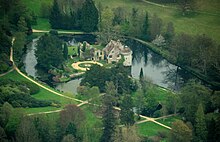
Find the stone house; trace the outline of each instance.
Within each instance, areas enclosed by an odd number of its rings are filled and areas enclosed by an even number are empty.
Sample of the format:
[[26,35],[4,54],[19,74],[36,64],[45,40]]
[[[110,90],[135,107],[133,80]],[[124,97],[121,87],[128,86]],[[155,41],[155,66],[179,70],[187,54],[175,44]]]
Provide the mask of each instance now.
[[108,63],[117,62],[119,62],[120,58],[121,60],[123,56],[124,58],[124,60],[123,65],[126,66],[131,66],[132,64],[132,53],[131,49],[126,46],[122,45],[122,44],[119,40],[117,41],[111,40],[106,46],[103,50],[104,54],[104,57],[107,59]]

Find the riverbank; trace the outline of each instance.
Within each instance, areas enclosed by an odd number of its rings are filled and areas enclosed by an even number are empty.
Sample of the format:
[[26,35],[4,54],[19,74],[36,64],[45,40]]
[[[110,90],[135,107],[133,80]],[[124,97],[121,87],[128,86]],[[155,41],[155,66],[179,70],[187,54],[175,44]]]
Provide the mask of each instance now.
[[166,59],[168,62],[181,68],[186,71],[190,73],[197,78],[209,85],[211,85],[211,87],[209,87],[213,90],[218,91],[220,90],[220,83],[213,81],[212,81],[206,76],[200,73],[194,69],[190,67],[186,66],[181,66],[183,65],[178,64],[174,61],[173,60],[171,56],[168,51],[163,50],[159,47],[158,47],[155,45],[149,42],[145,41],[142,40],[137,38],[131,37],[126,37],[126,38],[134,40],[143,44],[144,45],[145,45],[152,51]]

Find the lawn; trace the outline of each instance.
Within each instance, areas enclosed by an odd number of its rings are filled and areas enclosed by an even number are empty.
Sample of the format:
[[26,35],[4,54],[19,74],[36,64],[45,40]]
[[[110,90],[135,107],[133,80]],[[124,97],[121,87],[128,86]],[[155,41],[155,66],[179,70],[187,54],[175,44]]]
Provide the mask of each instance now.
[[68,49],[68,55],[77,55],[78,51],[78,47],[74,46],[69,46]]
[[146,123],[142,123],[137,125],[138,127],[138,131],[140,135],[145,136],[154,136],[158,134],[158,132],[166,132],[168,133],[169,131],[170,130],[159,125],[152,122],[144,122]]
[[[157,14],[161,19],[162,17],[164,28],[167,23],[172,21],[174,23],[175,29],[176,32],[179,33],[183,32],[196,35],[199,34],[205,34],[209,36],[215,40],[220,43],[220,33],[218,32],[220,29],[220,1],[216,0],[212,0],[212,2],[202,0],[199,2],[199,6],[197,9],[198,12],[193,16],[185,17],[181,15],[180,11],[176,8],[178,6],[173,5],[169,7],[162,7],[149,4],[143,1],[125,0],[94,0],[97,5],[100,1],[102,3],[103,7],[107,6],[111,6],[111,8],[114,8],[119,6],[124,7],[129,11],[134,7],[139,9],[139,11],[143,11],[147,10],[148,12],[151,17],[154,13]],[[29,1],[27,0],[23,0],[23,1],[26,5],[27,6],[38,15],[42,14],[41,13],[41,2],[45,1],[45,3],[52,3],[52,0],[36,0]],[[40,19],[42,18],[38,19],[38,25],[33,27],[34,29],[38,29],[47,30],[51,28],[47,19]]]
[[170,127],[173,125],[171,124],[177,120],[180,120],[180,116],[172,116],[172,117],[156,120],[159,122]]
[[[197,13],[193,16],[189,17],[183,17],[179,11],[179,10],[173,8],[173,6],[169,8],[156,6],[151,4],[146,3],[142,1],[126,0],[95,0],[95,1],[97,5],[100,1],[102,3],[103,7],[107,6],[111,6],[111,8],[118,7],[118,6],[125,7],[129,12],[134,7],[139,9],[139,11],[143,10],[147,10],[151,17],[154,13],[157,14],[163,21],[164,28],[168,22],[173,22],[175,27],[175,31],[178,33],[184,32],[190,34],[195,34],[193,35],[200,34],[206,34],[214,39],[219,42],[220,37],[220,33],[218,32],[220,29],[220,8],[211,8],[214,7],[220,7],[220,2],[217,0],[213,0],[214,3],[216,3],[214,6],[213,2],[211,5],[211,2],[203,1],[203,5],[204,5],[208,7],[210,8],[206,9],[201,8],[201,11],[210,12],[208,13]],[[209,14],[213,12],[214,14],[218,13],[218,15],[215,15]]]
[[[50,92],[42,88],[40,88],[40,90],[37,94],[31,95],[35,98],[39,100],[53,100],[61,103],[61,107],[63,107],[67,104],[76,104],[78,103],[73,100],[68,99],[57,95]],[[1,79],[10,79],[18,81],[30,81],[28,80],[22,76],[20,75],[15,71],[12,72],[0,78]],[[24,110],[31,113],[36,112],[40,112],[60,109],[62,108],[52,107],[40,107],[38,108],[27,108]],[[52,88],[50,87],[49,87],[45,85],[43,85],[49,88]],[[56,92],[58,92],[57,90]]]
[[42,30],[50,30],[51,28],[50,24],[48,19],[42,18],[38,18],[37,21],[37,25],[32,26],[33,29]]
[[41,11],[41,7],[43,4],[46,5],[51,5],[52,7],[53,0],[21,0],[28,8],[29,10],[33,12],[39,17],[41,16],[43,11]]

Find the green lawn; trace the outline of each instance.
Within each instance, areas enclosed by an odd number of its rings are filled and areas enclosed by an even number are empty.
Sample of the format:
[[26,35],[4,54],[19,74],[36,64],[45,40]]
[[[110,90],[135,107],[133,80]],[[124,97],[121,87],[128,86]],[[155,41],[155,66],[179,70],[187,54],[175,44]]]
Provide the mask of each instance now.
[[[63,107],[67,104],[75,104],[79,103],[77,102],[76,101],[65,98],[52,93],[42,88],[40,88],[40,90],[37,94],[31,95],[35,98],[39,100],[53,100],[61,103],[61,107]],[[30,81],[28,80],[22,76],[20,75],[15,71],[12,72],[0,78],[1,79],[10,79],[18,81]],[[62,108],[52,107],[41,107],[37,108],[26,108],[25,111],[30,112],[40,112],[60,109]],[[51,87],[46,86],[46,87],[51,88]],[[58,92],[57,90],[56,92]]]
[[78,51],[78,47],[74,46],[69,46],[68,49],[68,55],[77,55]]
[[50,24],[48,19],[42,18],[38,18],[37,21],[37,25],[35,25],[32,27],[33,29],[42,30],[50,30],[51,28]]
[[171,124],[177,120],[180,120],[180,116],[172,116],[174,117],[164,118],[166,119],[162,119],[156,120],[159,122],[170,127],[173,125]]
[[[206,9],[201,8],[201,12],[203,10],[206,12],[210,12],[210,13],[214,12],[215,14],[218,13],[218,15],[213,15],[205,13],[197,13],[195,16],[191,17],[184,17],[180,14],[179,10],[173,8],[169,8],[161,7],[149,4],[141,1],[127,0],[95,0],[96,3],[101,2],[104,7],[107,6],[111,6],[111,9],[112,8],[120,6],[122,7],[126,7],[127,10],[131,11],[132,8],[135,7],[139,9],[139,11],[143,10],[147,10],[151,17],[154,13],[157,14],[161,19],[162,17],[163,23],[164,25],[172,21],[174,24],[176,32],[180,33],[183,32],[196,35],[197,34],[206,34],[211,37],[217,41],[219,41],[220,37],[220,33],[218,32],[220,29],[220,8],[211,8],[214,7],[220,7],[220,2],[217,0],[212,0],[215,4],[211,2],[204,1],[203,3],[204,7],[209,7],[209,8],[205,10]],[[211,6],[206,6],[209,5]]]
[[36,14],[36,15],[41,16],[41,15],[43,11],[41,11],[41,6],[42,4],[47,5],[51,5],[52,7],[53,0],[21,0],[28,8],[28,9]]
[[166,132],[168,133],[169,131],[170,130],[159,125],[152,122],[144,122],[146,123],[142,123],[137,125],[138,127],[138,131],[140,135],[145,136],[154,136],[158,134],[158,132]]
[[[138,11],[143,11],[147,10],[149,12],[150,16],[156,13],[159,17],[163,19],[163,25],[166,25],[167,23],[172,21],[174,23],[175,29],[176,32],[179,33],[183,32],[196,35],[197,34],[206,34],[217,41],[218,42],[220,42],[220,33],[218,32],[220,29],[220,1],[218,0],[212,0],[212,2],[207,1],[203,0],[200,1],[198,8],[199,13],[197,13],[193,16],[189,17],[183,17],[180,12],[180,11],[176,9],[177,6],[173,5],[168,8],[166,7],[161,7],[146,3],[142,1],[126,0],[95,0],[96,5],[100,2],[102,3],[103,7],[107,6],[111,8],[114,8],[119,6],[124,7],[129,11],[134,7],[138,8],[140,10]],[[38,15],[40,15],[40,11],[41,3],[44,1],[47,3],[52,3],[52,0],[34,0],[31,1],[27,0],[23,0],[23,1],[26,5],[27,6]],[[50,29],[50,26],[48,20],[44,19],[39,19],[38,21],[38,25],[32,28],[46,30]]]

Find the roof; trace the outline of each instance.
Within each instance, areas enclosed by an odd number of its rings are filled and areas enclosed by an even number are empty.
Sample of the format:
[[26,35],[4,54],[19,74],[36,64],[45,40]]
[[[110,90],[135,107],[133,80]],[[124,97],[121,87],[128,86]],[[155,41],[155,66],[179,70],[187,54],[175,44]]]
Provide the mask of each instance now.
[[124,47],[119,40],[117,41],[111,40],[106,46],[103,50],[108,56],[109,54],[114,48],[118,48],[120,51],[124,50]]

